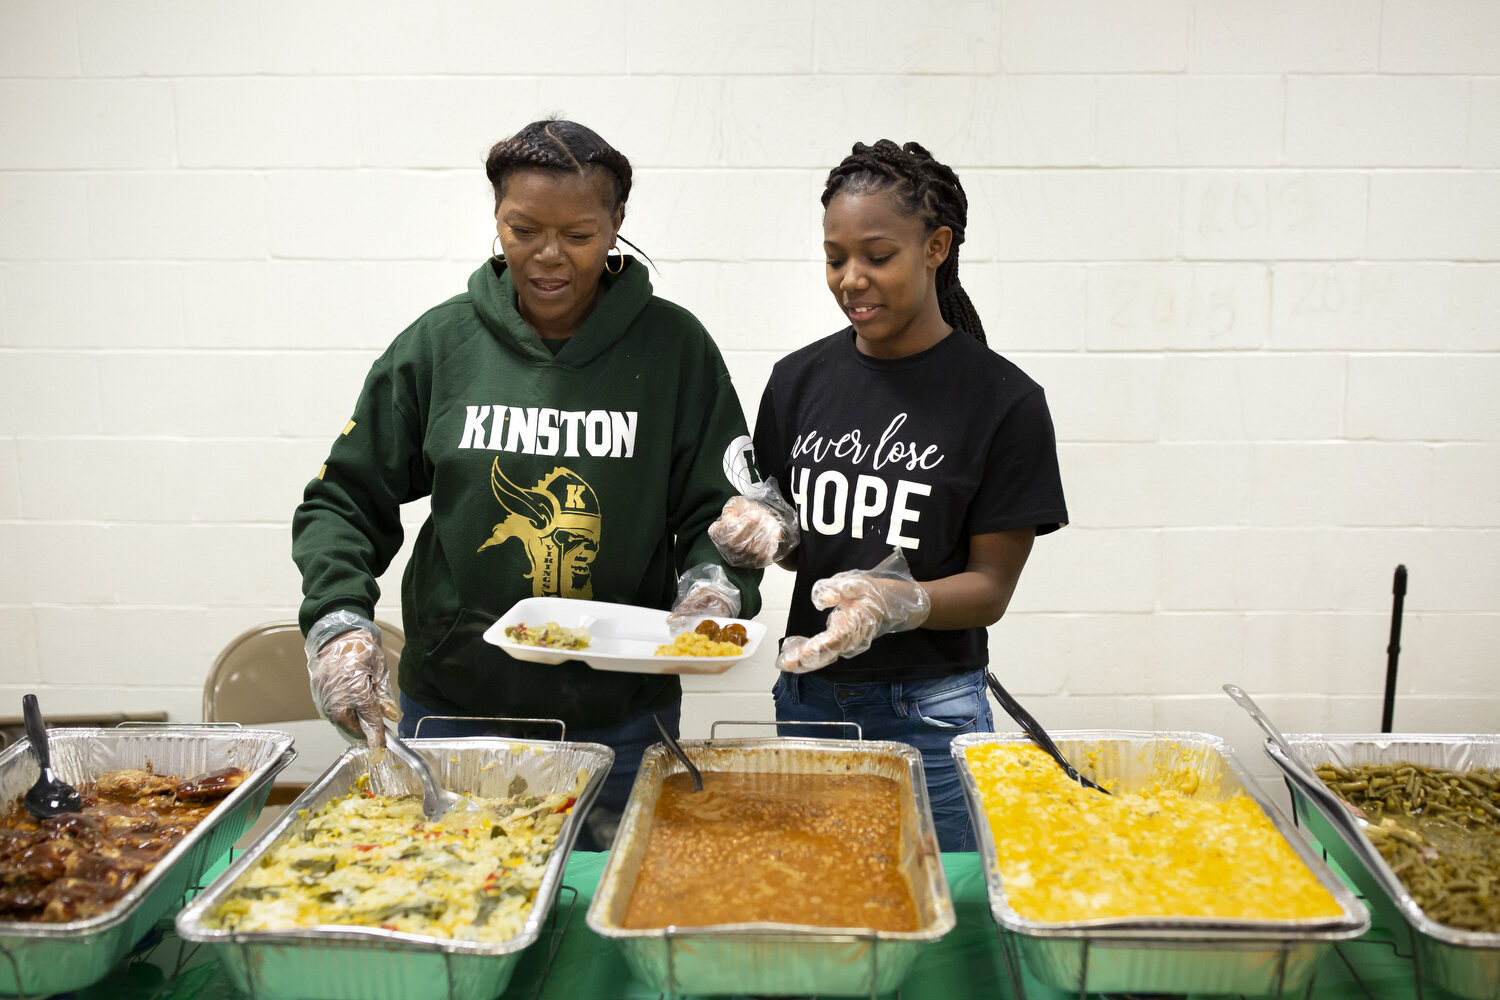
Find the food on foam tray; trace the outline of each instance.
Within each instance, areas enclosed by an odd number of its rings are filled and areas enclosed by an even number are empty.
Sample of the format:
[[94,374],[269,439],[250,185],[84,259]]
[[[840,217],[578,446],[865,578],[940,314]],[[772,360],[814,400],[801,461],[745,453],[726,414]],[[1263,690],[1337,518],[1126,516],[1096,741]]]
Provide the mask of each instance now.
[[468,796],[479,811],[453,810],[437,821],[424,821],[420,797],[375,795],[363,790],[327,802],[307,819],[305,826],[272,849],[208,919],[219,928],[247,931],[274,931],[328,925],[356,925],[440,938],[501,942],[521,932],[563,825],[588,777],[581,771],[573,794],[525,795],[525,779],[513,779],[511,788],[520,793],[497,799]]
[[1339,915],[1342,911],[1251,797],[1239,792],[1219,801],[1197,797],[1199,775],[1189,767],[1161,771],[1148,789],[1101,794],[1073,782],[1043,751],[1030,745],[993,743],[969,747],[965,753],[995,838],[999,868],[1007,900],[1018,915],[1038,921],[1061,922],[1105,918],[1154,916],[1286,920]]
[[541,626],[528,626],[525,622],[505,627],[504,632],[507,638],[520,644],[561,649],[580,650],[587,649],[592,639],[587,629],[564,627],[555,622],[548,622]]
[[641,864],[622,925],[634,929],[761,922],[910,931],[917,928],[916,907],[900,866],[900,788],[893,779],[873,774],[805,774],[705,771],[702,792],[694,792],[688,773],[669,774],[661,786]]
[[722,627],[711,619],[703,619],[694,631],[678,634],[670,644],[658,646],[654,655],[663,656],[736,656],[742,654],[749,637],[743,625],[734,622]]
[[81,810],[41,820],[31,817],[19,796],[0,818],[0,921],[65,922],[90,918],[107,912],[247,776],[243,770],[232,767],[186,779],[131,768],[106,772],[93,781],[79,783]]
[[1315,769],[1324,783],[1366,820],[1365,835],[1429,918],[1460,929],[1490,932],[1500,931],[1500,773],[1490,769],[1454,770],[1402,761],[1388,764],[1368,764],[1346,768],[1329,762]]
[[748,642],[748,635],[744,626],[738,623],[733,623],[723,626],[711,619],[705,619],[697,625],[694,631],[716,642],[728,643],[743,647]]

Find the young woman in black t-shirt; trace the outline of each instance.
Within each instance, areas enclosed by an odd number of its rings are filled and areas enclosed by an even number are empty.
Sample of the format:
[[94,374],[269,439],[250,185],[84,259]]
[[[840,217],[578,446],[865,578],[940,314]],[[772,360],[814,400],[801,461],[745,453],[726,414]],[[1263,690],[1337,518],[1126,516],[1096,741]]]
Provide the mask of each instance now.
[[[733,564],[766,567],[774,561],[797,573],[775,695],[778,721],[858,721],[866,739],[897,740],[920,748],[942,849],[971,850],[975,844],[948,743],[959,733],[993,729],[984,680],[988,659],[986,628],[1003,616],[1036,537],[1067,521],[1052,426],[1042,388],[986,345],[981,321],[958,280],[958,251],[967,230],[967,201],[957,175],[918,144],[859,144],[830,174],[823,194],[826,280],[850,326],[778,362],[761,402],[753,442],[764,481],[729,501],[709,534]],[[808,735],[807,728],[786,727],[785,735]]]

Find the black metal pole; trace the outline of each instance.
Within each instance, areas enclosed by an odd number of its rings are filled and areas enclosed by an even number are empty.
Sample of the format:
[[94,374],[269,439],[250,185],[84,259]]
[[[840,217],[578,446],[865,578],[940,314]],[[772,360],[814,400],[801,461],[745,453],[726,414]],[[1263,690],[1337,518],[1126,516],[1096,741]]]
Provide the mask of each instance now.
[[1388,658],[1387,663],[1381,729],[1381,733],[1390,733],[1392,729],[1392,720],[1397,671],[1397,663],[1400,651],[1400,638],[1404,599],[1407,588],[1407,571],[1405,565],[1398,565],[1395,570],[1393,584],[1393,601],[1389,643],[1387,649]]

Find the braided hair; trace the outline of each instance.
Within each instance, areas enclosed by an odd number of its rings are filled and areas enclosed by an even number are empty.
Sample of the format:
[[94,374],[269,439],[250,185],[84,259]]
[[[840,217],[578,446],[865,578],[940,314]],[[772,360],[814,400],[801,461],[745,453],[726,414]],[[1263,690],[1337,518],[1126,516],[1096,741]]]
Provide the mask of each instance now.
[[[486,162],[486,174],[493,188],[497,211],[503,197],[508,176],[516,170],[534,169],[583,174],[592,167],[604,170],[612,180],[613,196],[609,207],[612,212],[622,211],[632,188],[632,168],[627,158],[591,129],[579,123],[562,119],[548,119],[531,123],[512,136],[495,143],[490,150]],[[628,245],[650,263],[650,258],[628,239],[617,235],[618,239]]]
[[487,157],[486,172],[494,191],[497,208],[503,196],[506,182],[510,172],[523,169],[536,169],[583,174],[591,165],[603,169],[613,181],[612,211],[621,208],[628,198],[632,183],[632,169],[627,158],[591,129],[573,121],[551,119],[531,123],[513,135],[494,144]]
[[942,319],[951,326],[965,330],[982,343],[986,342],[981,319],[958,279],[959,246],[964,242],[968,201],[955,171],[935,159],[926,148],[913,141],[899,146],[891,140],[882,139],[871,145],[855,142],[851,154],[830,172],[820,201],[826,210],[835,194],[889,192],[907,215],[921,217],[928,233],[947,225],[953,234],[948,257],[937,269],[935,279]]

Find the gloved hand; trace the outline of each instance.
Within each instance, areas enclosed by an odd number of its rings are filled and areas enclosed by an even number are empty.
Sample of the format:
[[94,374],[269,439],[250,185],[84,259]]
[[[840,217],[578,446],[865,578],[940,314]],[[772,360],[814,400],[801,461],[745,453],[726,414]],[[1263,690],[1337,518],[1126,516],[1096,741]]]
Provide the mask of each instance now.
[[312,696],[321,716],[329,721],[351,742],[366,741],[378,757],[385,749],[384,718],[399,721],[401,712],[393,694],[377,627],[367,619],[348,611],[334,611],[318,620],[309,631],[305,644]]
[[796,512],[787,504],[776,487],[774,478],[752,485],[743,494],[729,499],[725,504],[719,518],[709,527],[707,534],[729,564],[738,567],[765,568],[789,554],[799,544],[800,536]]
[[816,582],[811,591],[812,602],[820,609],[832,609],[823,632],[809,638],[794,636],[784,642],[777,656],[777,668],[790,673],[806,673],[823,668],[839,657],[852,657],[864,652],[879,635],[918,628],[927,618],[931,609],[929,595],[912,577],[900,548],[872,569],[844,571]]
[[735,617],[740,609],[740,595],[738,589],[728,578],[722,566],[712,563],[701,563],[685,572],[679,580],[677,598],[667,622],[670,631],[674,634],[686,628],[693,619],[706,616]]

